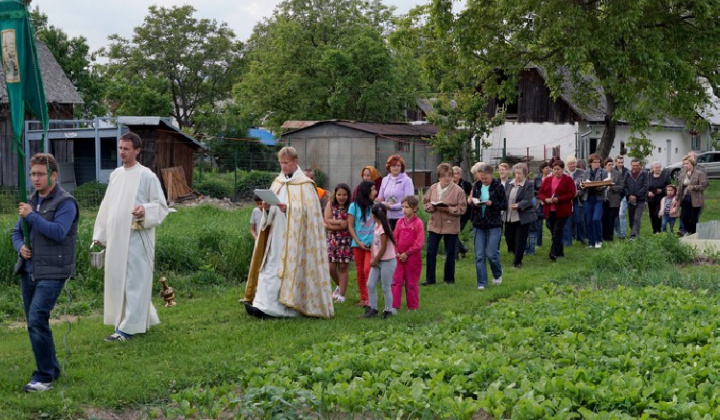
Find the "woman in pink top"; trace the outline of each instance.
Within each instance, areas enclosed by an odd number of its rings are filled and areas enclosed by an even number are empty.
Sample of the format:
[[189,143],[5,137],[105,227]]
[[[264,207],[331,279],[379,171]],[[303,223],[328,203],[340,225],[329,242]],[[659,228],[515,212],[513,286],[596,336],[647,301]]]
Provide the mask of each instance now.
[[383,319],[394,314],[393,301],[391,289],[392,277],[397,265],[396,261],[395,242],[391,228],[386,215],[386,206],[380,203],[375,203],[372,208],[372,215],[375,222],[375,226],[372,243],[371,252],[372,258],[370,263],[371,267],[367,285],[369,300],[369,306],[362,317],[369,318],[374,317],[378,315],[378,298],[376,288],[380,281],[385,299],[385,308],[382,314]]

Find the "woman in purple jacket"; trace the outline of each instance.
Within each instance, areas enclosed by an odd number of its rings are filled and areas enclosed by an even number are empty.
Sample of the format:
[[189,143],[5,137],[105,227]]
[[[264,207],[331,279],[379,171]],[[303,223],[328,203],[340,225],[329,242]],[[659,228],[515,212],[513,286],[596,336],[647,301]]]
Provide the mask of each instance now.
[[389,174],[383,178],[378,196],[375,201],[383,203],[388,209],[387,216],[392,228],[395,229],[398,220],[403,217],[401,201],[405,196],[414,195],[414,185],[412,180],[405,172],[405,164],[403,158],[398,155],[391,155],[386,162],[386,170]]

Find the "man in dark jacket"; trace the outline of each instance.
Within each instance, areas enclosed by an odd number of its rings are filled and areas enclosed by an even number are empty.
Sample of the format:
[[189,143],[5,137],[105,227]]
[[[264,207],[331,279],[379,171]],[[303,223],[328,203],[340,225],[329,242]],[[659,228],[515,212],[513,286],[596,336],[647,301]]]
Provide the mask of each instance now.
[[623,189],[625,197],[627,198],[628,212],[631,230],[630,239],[635,239],[639,233],[643,213],[645,206],[647,194],[649,186],[649,180],[648,173],[642,169],[640,161],[634,158],[631,162],[631,170],[624,178],[623,183],[624,187]]
[[[27,392],[42,392],[52,389],[53,383],[61,373],[49,324],[50,313],[63,289],[66,280],[75,277],[75,249],[77,237],[78,207],[74,198],[57,184],[58,167],[54,157],[49,154],[38,153],[30,159],[30,176],[35,192],[27,203],[19,203],[19,219],[12,232],[13,245],[19,256],[15,269],[16,274],[20,274],[22,278],[22,294],[28,332],[36,363],[37,369],[33,372],[30,382],[22,388]],[[22,227],[23,218],[28,224],[29,238],[25,238]]]

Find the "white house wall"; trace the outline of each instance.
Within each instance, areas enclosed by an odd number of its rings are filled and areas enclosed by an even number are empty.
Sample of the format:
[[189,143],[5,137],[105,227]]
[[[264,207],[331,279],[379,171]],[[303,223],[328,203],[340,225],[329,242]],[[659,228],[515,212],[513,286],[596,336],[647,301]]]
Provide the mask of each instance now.
[[[650,167],[652,163],[657,161],[666,166],[681,161],[683,156],[692,150],[691,147],[692,137],[689,131],[683,128],[660,128],[662,129],[650,131],[646,136],[654,143],[654,149],[652,154],[646,158],[646,166]],[[629,126],[618,126],[616,130],[616,136],[610,154],[613,157],[617,156],[620,152],[622,142],[625,142],[626,145],[633,134]],[[591,127],[592,134],[582,141],[588,141],[589,137],[601,139],[604,125],[597,125]]]
[[560,147],[560,155],[564,158],[571,154],[575,155],[577,124],[529,123],[506,122],[502,125],[494,128],[485,140],[493,144],[488,148],[482,150],[482,162],[495,163],[502,159],[504,138],[506,142],[507,148],[506,153],[510,155],[525,156],[529,154],[532,160],[540,160],[552,158],[552,148]]
[[[502,125],[494,128],[485,140],[493,144],[488,148],[482,150],[482,161],[493,163],[499,162],[502,157],[504,139],[506,142],[508,155],[523,156],[530,155],[532,161],[538,161],[551,158],[553,154],[553,148],[559,147],[560,155],[563,159],[572,154],[583,160],[595,150],[590,150],[591,139],[596,139],[594,143],[599,144],[604,129],[604,125],[590,125],[584,122],[575,124],[527,123],[506,122]],[[657,160],[665,166],[680,161],[684,155],[691,151],[691,134],[685,128],[662,128],[646,134],[655,145],[653,153],[646,160],[648,167]],[[632,134],[629,126],[618,126],[616,130],[616,137],[610,153],[612,157],[617,156],[620,152],[622,142],[627,143]],[[588,136],[579,138],[576,145],[576,137],[589,132]],[[706,146],[707,141],[703,139],[702,146]]]

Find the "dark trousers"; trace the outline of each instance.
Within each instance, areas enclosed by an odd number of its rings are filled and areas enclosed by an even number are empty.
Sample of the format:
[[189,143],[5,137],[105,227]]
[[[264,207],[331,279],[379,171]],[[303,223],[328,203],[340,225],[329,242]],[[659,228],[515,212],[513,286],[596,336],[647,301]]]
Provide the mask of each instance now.
[[604,206],[603,214],[602,227],[602,233],[603,241],[613,241],[614,232],[614,228],[615,222],[619,215],[620,207],[610,207],[606,202]]
[[557,257],[564,256],[563,233],[564,227],[568,217],[558,218],[555,211],[551,211],[549,215],[549,219],[551,235],[552,239],[551,248],[550,254]]
[[635,204],[628,203],[628,217],[630,221],[631,232],[630,239],[635,238],[639,235],[641,226],[642,214],[645,208],[645,201],[638,200]]
[[651,222],[653,233],[660,233],[662,230],[662,218],[658,216],[660,209],[660,203],[653,200],[648,201],[648,205],[649,215]]
[[427,238],[426,259],[426,283],[436,283],[436,262],[440,239],[444,238],[444,244],[446,259],[444,267],[444,281],[447,283],[454,283],[455,279],[455,251],[458,238],[458,234],[439,234],[434,232],[430,232]]
[[[466,246],[460,239],[460,235],[458,233],[458,238],[456,246],[456,251],[455,255],[457,259],[458,258],[460,253],[465,254],[469,251],[468,250]],[[463,231],[468,222],[468,219],[464,220],[463,221],[461,217],[461,221],[460,232],[462,232]]]
[[701,207],[693,207],[691,202],[688,200],[683,200],[681,203],[681,214],[680,218],[685,230],[688,234],[692,234],[696,233],[697,224],[699,220],[699,218]]
[[22,294],[28,332],[36,363],[37,370],[33,372],[32,379],[44,383],[52,382],[60,376],[61,372],[56,356],[54,340],[49,324],[50,313],[63,289],[65,280],[32,280],[29,274],[22,273]]
[[505,223],[505,235],[507,246],[514,255],[514,265],[517,266],[523,263],[522,262],[526,247],[529,234],[530,224],[523,225],[519,222],[511,222]]
[[397,223],[399,219],[388,219],[388,221],[393,231],[395,230]]

